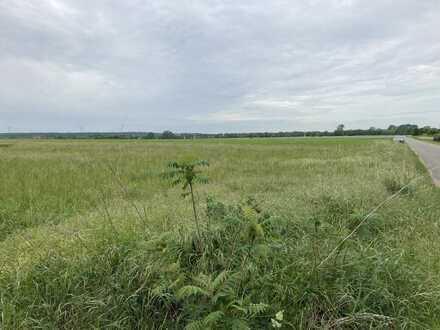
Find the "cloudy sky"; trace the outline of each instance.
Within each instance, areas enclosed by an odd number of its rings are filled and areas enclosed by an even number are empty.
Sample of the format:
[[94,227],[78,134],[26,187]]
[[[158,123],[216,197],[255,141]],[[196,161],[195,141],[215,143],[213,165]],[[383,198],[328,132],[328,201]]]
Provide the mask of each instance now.
[[128,0],[0,0],[0,131],[160,131],[164,130],[209,132],[230,131],[269,131],[315,129],[334,129],[339,122],[351,128],[385,127],[392,123],[414,122],[420,125],[440,126],[440,0],[434,0],[252,0],[190,0],[186,1]]

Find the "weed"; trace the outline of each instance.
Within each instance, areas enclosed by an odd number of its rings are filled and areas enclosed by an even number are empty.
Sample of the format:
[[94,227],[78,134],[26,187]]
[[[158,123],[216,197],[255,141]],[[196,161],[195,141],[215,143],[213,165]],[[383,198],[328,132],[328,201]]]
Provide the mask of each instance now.
[[409,185],[407,184],[411,181],[409,179],[400,177],[392,176],[390,176],[385,178],[383,182],[385,187],[389,194],[394,194],[398,192],[402,195],[413,195],[415,191],[415,189],[413,185]]
[[[194,195],[194,187],[195,183],[207,183],[208,180],[207,177],[201,175],[201,172],[197,168],[201,166],[209,166],[209,163],[205,160],[198,160],[200,161],[188,162],[181,162],[181,163],[174,161],[170,162],[168,166],[169,170],[163,174],[164,177],[171,180],[171,184],[174,186],[181,184],[184,191],[182,195],[184,197],[190,195],[192,203],[195,225],[196,223],[197,232],[200,239],[200,234],[199,221],[197,211],[196,203]],[[185,190],[189,189],[189,191]]]

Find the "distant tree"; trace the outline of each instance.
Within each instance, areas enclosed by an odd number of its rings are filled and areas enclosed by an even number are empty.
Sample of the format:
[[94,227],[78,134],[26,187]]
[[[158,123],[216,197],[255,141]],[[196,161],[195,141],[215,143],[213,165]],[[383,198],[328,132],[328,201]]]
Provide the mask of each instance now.
[[145,134],[143,138],[146,139],[155,139],[155,134],[153,132],[149,132]]
[[339,136],[344,135],[344,133],[345,125],[343,124],[339,124],[336,129],[335,131],[335,135]]
[[420,133],[422,134],[426,134],[431,131],[431,127],[429,126],[425,126],[420,128]]
[[161,138],[164,139],[172,139],[176,138],[176,136],[172,131],[166,130],[161,134]]
[[419,135],[419,129],[417,125],[408,124],[404,124],[397,127],[396,132],[397,135]]
[[395,125],[391,125],[387,128],[386,133],[391,135],[395,135],[397,130],[397,126]]
[[431,128],[429,132],[426,134],[430,135],[434,135],[440,133],[440,130],[436,128]]
[[434,127],[429,126],[425,126],[421,128],[419,128],[419,134],[423,135],[427,135],[431,136],[437,134],[439,130]]

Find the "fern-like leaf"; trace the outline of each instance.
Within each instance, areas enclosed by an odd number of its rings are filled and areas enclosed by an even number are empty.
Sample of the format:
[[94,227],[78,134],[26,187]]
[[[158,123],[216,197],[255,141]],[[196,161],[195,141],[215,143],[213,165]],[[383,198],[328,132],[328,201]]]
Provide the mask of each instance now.
[[183,299],[194,296],[209,296],[209,293],[202,289],[202,288],[195,286],[190,285],[182,287],[179,291],[178,291],[176,296],[177,296],[178,299]]
[[208,291],[212,292],[212,281],[211,277],[202,273],[201,273],[194,277],[194,281],[201,287],[205,288]]
[[222,271],[214,280],[212,283],[214,290],[218,290],[226,281],[228,277],[228,272],[226,271]]
[[163,285],[159,285],[151,290],[150,293],[152,298],[163,302],[170,301],[172,298],[172,296],[168,291],[167,287]]
[[198,176],[194,179],[196,179],[196,182],[203,184],[207,184],[209,181],[208,177],[204,176],[200,176],[202,175]]
[[204,321],[205,325],[209,326],[213,326],[217,324],[224,316],[224,313],[221,311],[216,311],[208,314],[204,319]]
[[260,304],[251,304],[245,308],[245,313],[249,316],[253,316],[258,315],[266,311],[269,306],[268,305],[263,303],[258,303]]
[[225,297],[231,296],[229,295],[231,294],[223,291],[221,291],[217,293],[211,298],[212,303],[216,304],[220,298]]
[[206,328],[205,323],[201,320],[196,320],[191,322],[185,326],[185,330],[206,330]]
[[171,168],[175,169],[179,169],[180,167],[179,163],[176,162],[176,161],[172,161],[168,163],[168,167]]
[[206,160],[200,160],[193,163],[193,164],[197,166],[209,166],[209,162]]
[[234,319],[236,320],[232,321],[231,328],[233,330],[249,330],[251,329],[248,324],[245,320],[238,319]]

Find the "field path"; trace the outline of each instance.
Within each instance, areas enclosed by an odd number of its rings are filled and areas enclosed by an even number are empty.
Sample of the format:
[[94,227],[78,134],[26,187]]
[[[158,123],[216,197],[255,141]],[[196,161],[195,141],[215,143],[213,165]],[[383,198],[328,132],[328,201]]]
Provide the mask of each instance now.
[[438,146],[434,144],[428,142],[424,142],[408,137],[407,137],[406,141],[410,147],[421,159],[430,172],[435,184],[440,187],[440,145]]

